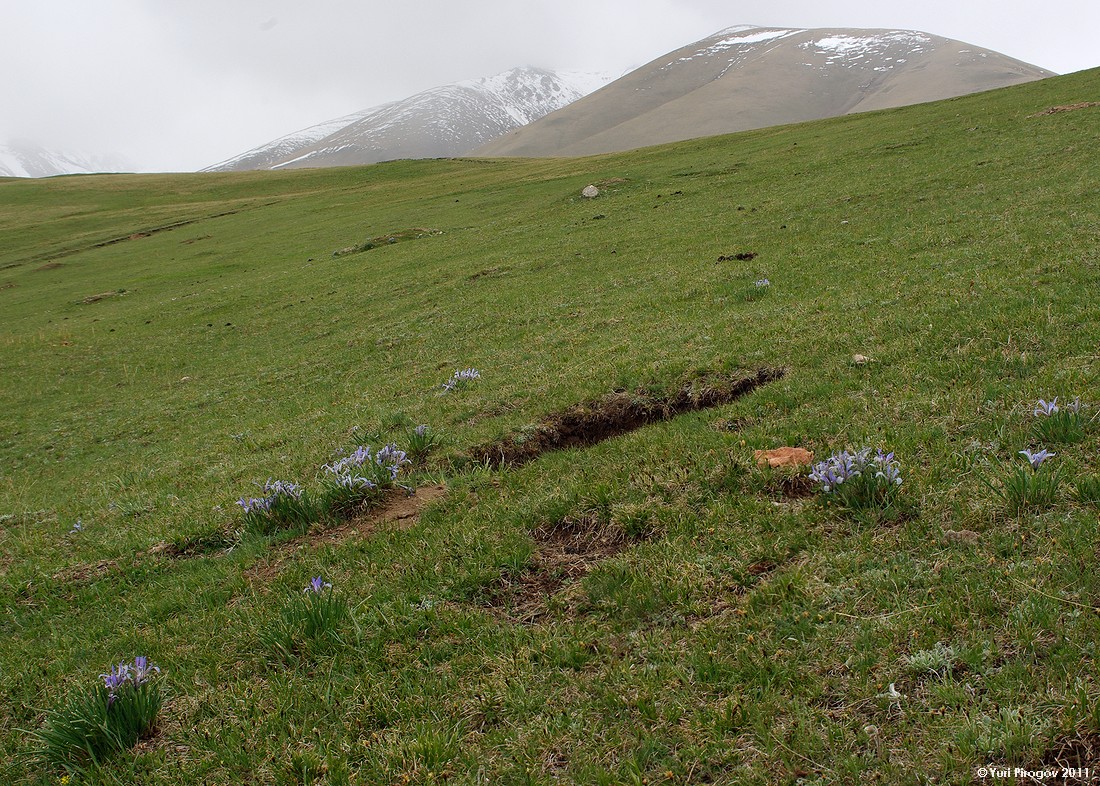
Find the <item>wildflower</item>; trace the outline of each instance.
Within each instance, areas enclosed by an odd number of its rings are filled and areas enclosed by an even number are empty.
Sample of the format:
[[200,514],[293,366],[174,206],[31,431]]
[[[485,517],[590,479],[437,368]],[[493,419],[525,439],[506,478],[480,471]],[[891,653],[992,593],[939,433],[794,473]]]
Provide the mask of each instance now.
[[770,286],[770,280],[767,278],[763,278],[754,282],[754,286],[758,289],[766,288]]
[[426,424],[421,424],[416,427],[412,432],[418,437],[424,437],[428,434],[429,426]]
[[[871,464],[870,448],[864,448],[854,453],[845,450],[833,455],[828,459],[814,465],[809,477],[813,480],[822,484],[824,492],[828,492],[848,480],[861,477]],[[886,458],[880,451],[877,459],[884,459],[878,463],[887,468],[894,457],[892,453]]]
[[1058,397],[1055,397],[1052,401],[1048,402],[1040,398],[1037,405],[1033,410],[1033,414],[1037,416],[1041,415],[1049,417],[1055,414],[1059,411],[1057,404]]
[[132,670],[132,680],[135,686],[141,685],[151,679],[153,673],[160,673],[160,668],[155,665],[149,663],[145,656],[136,656]]
[[900,475],[900,467],[894,460],[894,452],[886,454],[880,449],[877,453],[874,461],[878,468],[874,477],[884,479],[887,483],[900,486],[902,483],[902,479]]
[[117,697],[119,691],[126,683],[129,679],[129,666],[124,663],[120,663],[109,672],[100,675],[108,692],[108,704],[113,703]]
[[271,508],[273,500],[269,498],[241,498],[236,502],[243,510],[245,514],[269,512]]
[[886,453],[880,449],[873,455],[869,446],[856,451],[843,450],[814,465],[808,478],[819,485],[822,492],[846,507],[875,507],[889,502],[898,486],[902,484],[900,469],[893,452]]
[[306,593],[312,592],[316,594],[320,594],[326,589],[332,589],[332,583],[324,582],[322,576],[312,577],[309,585],[302,591]]
[[1038,470],[1043,462],[1056,454],[1048,451],[1045,448],[1035,452],[1026,449],[1019,451],[1019,455],[1025,456],[1031,465],[1033,470]]
[[410,463],[406,453],[398,449],[395,444],[390,443],[376,453],[375,460],[376,464],[380,467],[386,468],[389,472],[391,481],[395,481],[402,464]]
[[300,499],[302,495],[302,490],[299,485],[289,482],[278,480],[273,480],[269,478],[263,488],[264,492],[274,498],[277,498],[282,496]]
[[324,465],[324,469],[337,476],[346,474],[352,469],[361,466],[370,460],[371,456],[370,448],[363,446],[357,446],[357,448],[349,455],[329,465]]
[[1071,413],[1075,415],[1079,414],[1081,406],[1080,396],[1076,396],[1071,403],[1065,405],[1065,409]]
[[886,700],[890,709],[902,712],[902,700],[907,697],[897,690],[895,683],[891,682],[882,693],[877,694],[876,698]]
[[78,518],[70,530],[68,534],[71,535],[76,534],[82,531],[83,529],[82,521]]
[[367,478],[360,475],[354,475],[350,473],[339,474],[334,476],[334,482],[336,486],[349,491],[358,490],[370,491],[377,488],[377,484]]
[[474,368],[469,368],[461,370],[456,370],[450,379],[442,385],[444,392],[448,392],[454,389],[462,383],[467,382],[471,380],[480,378],[480,374],[478,370]]

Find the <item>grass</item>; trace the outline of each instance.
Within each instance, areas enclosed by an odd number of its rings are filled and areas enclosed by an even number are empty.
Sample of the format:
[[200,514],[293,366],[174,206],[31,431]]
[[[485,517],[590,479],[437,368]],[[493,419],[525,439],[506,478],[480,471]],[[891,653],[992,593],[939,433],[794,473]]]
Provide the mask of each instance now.
[[[80,776],[87,783],[620,783],[971,782],[979,765],[1035,765],[1088,746],[1100,731],[1096,644],[1100,633],[1095,430],[1055,450],[1066,491],[1044,507],[1012,516],[982,478],[1034,444],[1034,401],[1059,396],[1095,406],[1099,214],[1096,108],[1033,116],[1096,95],[1098,70],[951,101],[577,160],[401,161],[361,168],[273,173],[76,177],[0,183],[0,595],[0,760],[10,783],[55,783],[61,773],[32,766],[30,730],[113,664],[143,653],[162,667],[166,699],[153,737]],[[246,531],[235,501],[274,477],[317,489],[336,449],[402,440],[421,423],[441,440],[413,477],[449,488],[416,519],[357,525],[332,538]],[[782,367],[786,375],[718,408],[693,410],[588,446],[546,453],[520,466],[495,469],[468,459],[473,448],[533,432],[547,414],[634,391],[671,396],[696,379],[742,375]],[[753,463],[753,449],[806,446],[820,458],[863,445],[896,453],[905,517],[866,520],[790,493]],[[257,657],[290,596],[321,574],[354,609],[339,645],[298,661]],[[549,559],[542,538],[581,523],[601,533],[644,533],[566,564]],[[549,589],[533,619],[518,618],[493,598],[539,580]],[[423,226],[441,233],[335,258],[332,252]],[[440,386],[466,367],[482,376],[446,394]],[[586,183],[607,181],[596,202],[579,197]],[[768,297],[746,296],[766,277]]]

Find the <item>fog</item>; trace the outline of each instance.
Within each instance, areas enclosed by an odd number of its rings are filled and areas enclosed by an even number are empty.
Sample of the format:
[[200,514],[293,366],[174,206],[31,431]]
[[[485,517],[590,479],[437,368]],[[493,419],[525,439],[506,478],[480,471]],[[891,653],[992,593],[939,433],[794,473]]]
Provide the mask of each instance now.
[[1092,0],[1052,0],[1040,6],[1015,1],[921,2],[771,0],[736,2],[712,0],[468,0],[422,0],[406,3],[276,0],[53,0],[8,4],[3,13],[6,36],[0,51],[0,141],[27,140],[58,150],[122,156],[136,171],[188,171],[208,166],[289,132],[443,84],[486,76],[523,65],[619,74],[725,27],[742,24],[802,27],[877,27],[914,29],[958,39],[1061,73],[1100,66],[1100,4]]

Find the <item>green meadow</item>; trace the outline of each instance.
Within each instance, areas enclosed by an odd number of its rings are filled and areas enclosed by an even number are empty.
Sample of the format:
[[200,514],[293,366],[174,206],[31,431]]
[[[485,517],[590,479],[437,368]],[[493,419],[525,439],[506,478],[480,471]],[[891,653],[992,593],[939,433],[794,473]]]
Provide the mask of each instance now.
[[[15,784],[619,784],[978,783],[980,767],[1092,768],[1058,784],[1100,779],[1100,381],[1100,105],[1043,114],[1044,110],[1100,100],[1100,69],[959,99],[582,159],[397,161],[359,168],[223,174],[123,175],[0,181],[0,769]],[[357,516],[325,514],[267,530],[250,525],[237,503],[271,479],[297,483],[319,497],[325,465],[359,446],[406,445],[420,423],[439,436],[434,451],[402,468],[397,489]],[[91,762],[46,757],[36,735],[73,696],[140,654],[157,665],[163,702],[155,725],[136,746]],[[886,509],[852,510],[830,503],[801,470],[760,468],[754,450],[803,446],[820,461],[845,448],[893,451],[904,481]],[[613,403],[659,413],[643,425],[501,465],[485,446],[525,443],[570,409],[600,412]],[[275,641],[291,609],[318,575],[349,611],[327,635]],[[714,405],[660,412],[663,402],[767,370],[761,385]],[[1071,434],[1048,430],[1036,402],[1057,397],[1060,408],[1080,397],[1079,428]],[[1050,494],[1014,496],[1010,479],[1042,477]],[[481,376],[444,391],[454,372],[471,367]],[[1020,450],[1055,453],[1034,471]]]

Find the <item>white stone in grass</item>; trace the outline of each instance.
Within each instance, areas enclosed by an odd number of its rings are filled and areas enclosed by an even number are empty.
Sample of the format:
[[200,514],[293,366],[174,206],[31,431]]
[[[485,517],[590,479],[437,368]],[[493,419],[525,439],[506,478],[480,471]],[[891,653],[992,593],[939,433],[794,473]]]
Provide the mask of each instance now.
[[598,196],[600,192],[596,186],[590,184],[583,189],[581,193],[583,197],[590,199],[594,198]]

